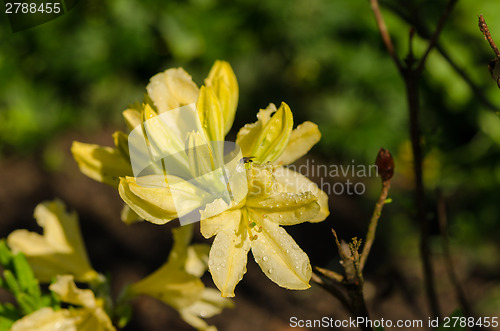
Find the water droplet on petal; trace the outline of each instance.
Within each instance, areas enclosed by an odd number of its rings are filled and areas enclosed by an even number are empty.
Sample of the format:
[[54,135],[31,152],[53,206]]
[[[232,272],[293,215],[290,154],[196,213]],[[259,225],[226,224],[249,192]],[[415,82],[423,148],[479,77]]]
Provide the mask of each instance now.
[[269,274],[272,274],[273,270],[271,267],[268,271]]
[[267,258],[269,257],[265,256],[261,259],[265,262],[269,259]]

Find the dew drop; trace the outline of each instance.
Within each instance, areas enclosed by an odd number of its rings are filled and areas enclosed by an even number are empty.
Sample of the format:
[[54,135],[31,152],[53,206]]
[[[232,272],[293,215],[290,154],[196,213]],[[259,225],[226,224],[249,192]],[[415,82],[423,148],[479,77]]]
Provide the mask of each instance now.
[[261,259],[265,262],[268,261],[268,257],[266,256],[265,256]]
[[268,271],[269,274],[272,274],[273,270],[271,267]]

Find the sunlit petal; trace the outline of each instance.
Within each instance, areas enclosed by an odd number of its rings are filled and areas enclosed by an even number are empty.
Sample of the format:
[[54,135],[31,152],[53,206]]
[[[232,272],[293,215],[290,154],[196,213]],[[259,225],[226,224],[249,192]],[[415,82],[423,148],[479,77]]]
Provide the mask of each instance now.
[[246,221],[243,216],[242,218],[233,218],[218,231],[209,254],[209,269],[212,276],[213,280],[217,287],[221,292],[223,297],[233,297],[235,287],[242,278],[246,271],[247,257],[250,246],[250,241],[248,237]]
[[308,256],[304,253],[291,237],[283,228],[271,221],[255,218],[251,212],[249,212],[250,219],[256,222],[261,228],[256,239],[252,241],[252,253],[256,261],[268,278],[277,284],[288,289],[301,290],[306,289],[310,287],[309,282],[312,272]]
[[279,191],[297,193],[309,191],[316,196],[320,209],[318,214],[314,218],[308,221],[314,223],[324,221],[329,214],[328,195],[323,191],[313,182],[309,179],[301,174],[285,167],[277,167],[273,172],[274,177],[276,180]]
[[112,186],[117,187],[119,182],[119,177],[133,174],[132,173],[132,169],[130,164],[117,149],[109,147],[105,147],[93,144],[87,144],[74,141],[72,145],[71,150],[74,158],[77,162],[81,172],[94,180],[105,183]]
[[321,137],[321,134],[316,124],[307,121],[297,126],[297,128],[292,131],[289,142],[284,151],[274,162],[276,164],[285,165],[290,164],[306,154],[316,143],[318,143]]

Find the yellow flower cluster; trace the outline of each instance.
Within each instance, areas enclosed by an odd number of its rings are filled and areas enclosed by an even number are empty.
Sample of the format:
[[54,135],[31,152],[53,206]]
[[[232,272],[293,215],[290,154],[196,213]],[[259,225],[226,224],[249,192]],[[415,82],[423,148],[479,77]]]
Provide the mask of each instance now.
[[[182,176],[159,171],[144,176],[134,175],[130,153],[134,148],[127,134],[119,132],[114,133],[115,148],[74,142],[72,152],[82,172],[93,179],[115,186],[126,205],[121,217],[127,224],[142,219],[157,224],[163,224],[193,212],[199,214],[202,235],[207,238],[216,236],[209,254],[208,268],[216,285],[224,297],[234,296],[234,289],[246,271],[247,256],[249,249],[266,276],[279,285],[289,289],[308,289],[311,275],[311,266],[307,256],[281,226],[323,221],[329,215],[327,195],[306,177],[285,167],[307,153],[320,139],[320,133],[315,123],[305,122],[293,129],[293,115],[288,105],[283,102],[278,109],[272,104],[258,112],[256,122],[239,129],[236,140],[244,159],[253,161],[244,165],[245,187],[232,188],[241,198],[236,200],[214,199],[211,190],[220,183],[212,181],[213,185],[198,185]],[[192,176],[210,172],[225,162],[222,142],[232,126],[236,110],[239,92],[236,78],[229,64],[222,61],[216,61],[202,87],[197,86],[183,69],[170,69],[151,78],[145,102],[139,107],[125,110],[123,116],[130,130],[137,128],[147,133],[148,153],[143,156],[156,158],[177,153],[187,145],[189,151],[174,161],[183,164]],[[190,133],[185,141],[174,139],[172,129],[160,121],[160,117],[192,104],[196,105],[196,112],[202,131]],[[181,195],[184,202],[182,209],[175,200],[175,195]],[[198,141],[208,142],[205,146]]]

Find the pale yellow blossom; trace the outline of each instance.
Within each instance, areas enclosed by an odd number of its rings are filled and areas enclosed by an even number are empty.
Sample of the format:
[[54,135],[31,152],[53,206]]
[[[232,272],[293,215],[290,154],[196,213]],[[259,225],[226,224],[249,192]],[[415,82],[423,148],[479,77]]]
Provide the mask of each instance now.
[[78,282],[90,282],[99,281],[102,277],[91,266],[85,249],[78,222],[78,218],[75,212],[67,213],[64,204],[59,200],[55,200],[39,204],[35,209],[34,216],[39,226],[43,228],[43,235],[23,229],[12,232],[7,239],[8,244],[14,254],[21,252],[25,255],[34,272],[37,279],[42,282],[50,282],[54,276],[65,274],[72,274]]

